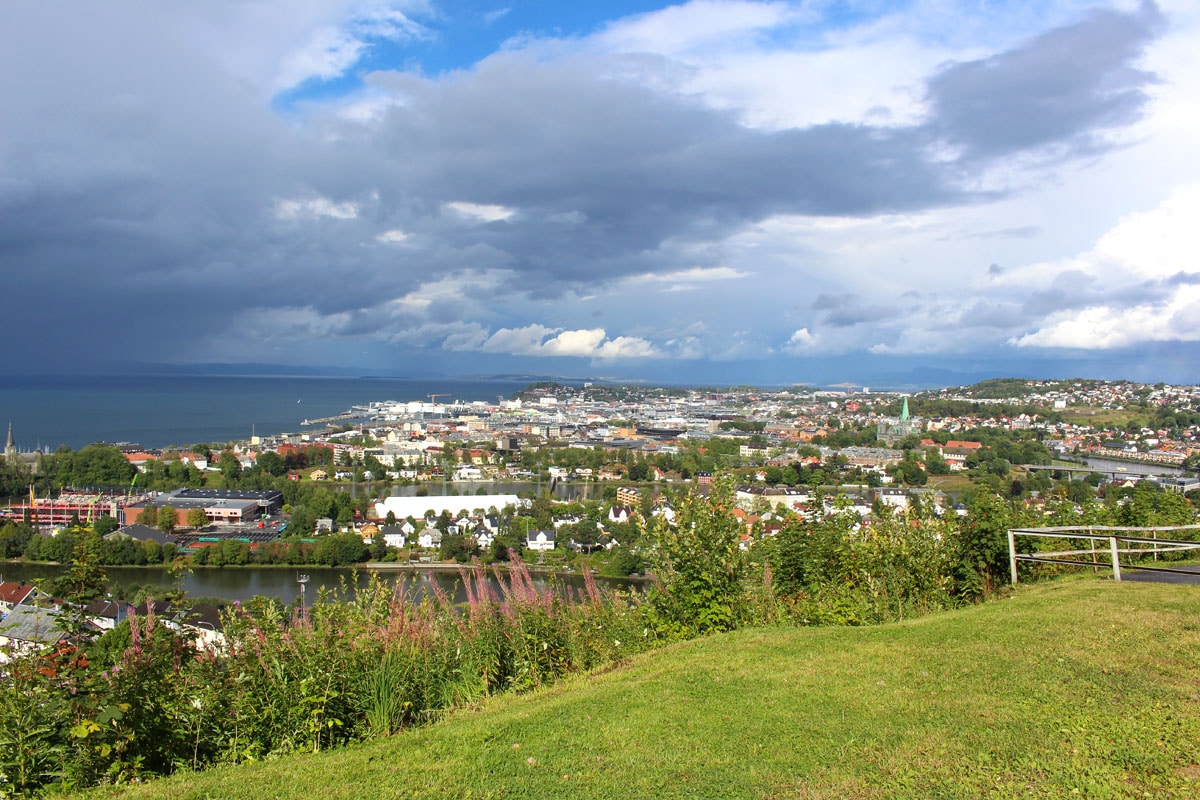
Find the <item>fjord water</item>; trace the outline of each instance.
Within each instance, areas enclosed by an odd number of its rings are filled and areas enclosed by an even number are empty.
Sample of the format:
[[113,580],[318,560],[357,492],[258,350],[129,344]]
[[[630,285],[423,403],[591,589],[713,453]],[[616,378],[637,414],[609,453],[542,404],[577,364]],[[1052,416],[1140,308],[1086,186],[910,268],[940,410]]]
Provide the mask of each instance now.
[[[370,578],[369,571],[305,566],[296,568],[274,567],[198,568],[183,574],[181,587],[191,597],[215,597],[245,602],[257,595],[276,597],[287,603],[296,602],[300,596],[299,576],[307,574],[306,593],[308,602],[312,602],[321,590],[337,591],[344,586],[349,590],[366,585]],[[382,570],[378,575],[390,585],[399,587],[405,596],[417,600],[431,593],[441,593],[455,602],[464,602],[466,598],[462,575],[455,569]],[[166,567],[105,567],[109,585],[173,587],[175,581]],[[0,579],[30,583],[41,582],[45,585],[62,575],[64,569],[55,565],[18,562],[0,562]],[[578,595],[584,591],[583,578],[579,574],[551,575],[534,572],[533,583],[540,589],[549,588]],[[598,583],[612,590],[638,588],[641,584],[635,580],[598,578]],[[500,593],[500,586],[490,573],[486,579],[497,597]]]
[[62,444],[77,449],[95,441],[136,442],[148,448],[247,439],[254,433],[261,436],[305,430],[303,420],[337,415],[353,406],[387,400],[427,400],[430,393],[442,394],[441,402],[484,400],[494,402],[524,387],[527,381],[445,379],[142,375],[138,376],[7,377],[0,385],[0,425],[11,422],[18,449],[52,451]]

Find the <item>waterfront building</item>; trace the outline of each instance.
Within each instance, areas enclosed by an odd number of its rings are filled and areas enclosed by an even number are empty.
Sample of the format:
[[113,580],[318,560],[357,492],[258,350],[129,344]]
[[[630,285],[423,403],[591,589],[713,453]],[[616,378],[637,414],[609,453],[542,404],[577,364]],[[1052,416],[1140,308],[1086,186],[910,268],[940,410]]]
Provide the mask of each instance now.
[[385,519],[390,511],[397,521],[411,517],[417,519],[424,517],[427,511],[432,511],[435,517],[444,511],[451,514],[478,509],[487,510],[491,508],[502,510],[508,506],[521,507],[526,503],[514,494],[488,494],[484,495],[464,495],[403,497],[391,496],[375,504],[375,518]]

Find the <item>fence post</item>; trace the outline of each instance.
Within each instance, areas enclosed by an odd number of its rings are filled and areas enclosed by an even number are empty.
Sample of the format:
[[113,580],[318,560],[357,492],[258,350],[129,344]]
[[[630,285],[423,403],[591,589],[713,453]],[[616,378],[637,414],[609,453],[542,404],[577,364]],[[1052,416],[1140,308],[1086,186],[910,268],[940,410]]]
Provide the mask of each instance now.
[[1014,530],[1010,529],[1007,532],[1010,557],[1010,565],[1011,583],[1014,587],[1018,582],[1017,561],[1015,547]]
[[1116,536],[1109,537],[1114,577],[1115,581],[1120,582],[1121,578],[1119,559],[1118,545]]

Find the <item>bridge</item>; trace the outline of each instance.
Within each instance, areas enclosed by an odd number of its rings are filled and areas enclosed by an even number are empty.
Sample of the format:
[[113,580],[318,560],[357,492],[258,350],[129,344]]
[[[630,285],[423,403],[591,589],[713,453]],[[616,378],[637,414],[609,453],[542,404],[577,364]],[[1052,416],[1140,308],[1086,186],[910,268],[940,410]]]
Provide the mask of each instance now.
[[1149,477],[1146,473],[1134,472],[1124,467],[1108,468],[1098,468],[1070,465],[1043,465],[1021,464],[1016,467],[1031,471],[1051,471],[1068,473],[1068,479],[1073,479],[1075,474],[1093,474],[1097,473],[1111,476],[1111,480],[1115,481],[1120,477],[1126,477],[1140,480]]

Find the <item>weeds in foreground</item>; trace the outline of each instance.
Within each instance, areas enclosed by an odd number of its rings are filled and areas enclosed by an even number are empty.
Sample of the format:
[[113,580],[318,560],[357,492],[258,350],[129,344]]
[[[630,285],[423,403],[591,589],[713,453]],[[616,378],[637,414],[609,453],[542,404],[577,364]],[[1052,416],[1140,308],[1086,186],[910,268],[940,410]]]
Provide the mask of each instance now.
[[71,647],[14,662],[0,689],[0,796],[29,796],[51,786],[66,788],[120,782],[218,763],[236,763],[304,751],[317,752],[355,740],[389,735],[500,692],[525,690],[553,682],[570,673],[611,663],[656,644],[636,598],[602,593],[590,582],[582,598],[537,587],[518,559],[508,574],[495,573],[502,591],[495,597],[479,566],[461,571],[470,601],[460,608],[437,593],[416,601],[374,577],[365,589],[352,593],[346,587],[322,597],[304,614],[285,621],[268,601],[234,608],[225,623],[226,644],[220,651],[200,650],[185,636],[161,620],[132,618],[89,653]]

